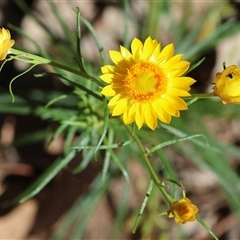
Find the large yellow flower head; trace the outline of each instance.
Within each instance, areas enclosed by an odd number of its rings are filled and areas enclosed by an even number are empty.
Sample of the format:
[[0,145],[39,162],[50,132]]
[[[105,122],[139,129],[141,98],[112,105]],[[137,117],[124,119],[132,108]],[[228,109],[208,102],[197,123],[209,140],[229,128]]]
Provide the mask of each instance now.
[[196,217],[196,213],[198,212],[198,208],[196,205],[192,204],[190,200],[187,198],[185,197],[177,201],[174,201],[171,205],[171,207],[168,213],[169,218],[175,218],[175,223],[177,224],[195,221]]
[[190,85],[196,81],[189,77],[181,77],[189,68],[189,62],[181,60],[184,55],[180,54],[173,56],[174,50],[173,44],[170,44],[161,50],[160,43],[148,37],[144,43],[135,37],[131,44],[131,52],[121,46],[119,51],[110,51],[110,57],[116,66],[110,65],[103,66],[101,70],[103,74],[99,77],[109,85],[102,89],[101,93],[108,97],[112,97],[107,106],[112,110],[112,116],[116,116],[123,115],[123,120],[125,124],[130,124],[135,121],[139,129],[145,124],[153,130],[157,127],[157,119],[165,123],[170,123],[172,116],[177,117],[181,116],[179,110],[187,110],[187,105],[181,97],[189,96]]
[[223,104],[232,103],[236,104],[240,104],[240,68],[239,68],[235,65],[231,65],[223,70],[221,73],[217,73],[216,76],[216,84],[214,88],[215,93],[220,97],[223,103]]
[[11,36],[9,30],[2,28],[0,30],[0,61],[5,59],[7,55],[9,52],[10,48],[14,45],[15,41],[11,39]]

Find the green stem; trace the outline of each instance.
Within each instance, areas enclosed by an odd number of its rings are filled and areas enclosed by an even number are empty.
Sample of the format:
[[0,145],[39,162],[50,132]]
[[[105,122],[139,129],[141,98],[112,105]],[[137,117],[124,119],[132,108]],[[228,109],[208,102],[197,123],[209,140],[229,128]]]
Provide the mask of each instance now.
[[129,126],[126,125],[126,128],[129,133],[133,139],[136,143],[139,149],[145,164],[150,174],[151,178],[154,182],[162,194],[166,201],[170,204],[175,200],[166,192],[166,191],[163,186],[161,181],[158,179],[157,175],[154,170],[147,156],[147,153],[144,148],[141,142],[137,136],[137,135],[133,133]]
[[60,69],[65,70],[72,73],[83,77],[92,81],[102,87],[104,86],[104,83],[99,80],[96,78],[86,73],[79,70],[62,64],[39,56],[15,49],[11,48],[11,53],[19,57],[20,57],[24,58],[22,60],[23,62],[25,57],[27,61],[28,60],[31,59],[33,64],[47,64]]
[[217,97],[215,93],[216,92],[212,92],[210,93],[204,93],[190,94],[192,95],[188,97],[184,97],[184,98],[188,99],[199,98],[197,99],[202,99],[214,97]]

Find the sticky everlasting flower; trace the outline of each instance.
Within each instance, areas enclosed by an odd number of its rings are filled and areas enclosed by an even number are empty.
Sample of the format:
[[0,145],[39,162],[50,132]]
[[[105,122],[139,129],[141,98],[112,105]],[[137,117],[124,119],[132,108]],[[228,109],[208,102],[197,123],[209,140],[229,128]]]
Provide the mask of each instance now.
[[10,50],[10,48],[14,45],[15,41],[11,39],[11,36],[9,30],[2,28],[0,30],[0,61],[5,59]]
[[240,68],[239,68],[235,65],[231,65],[223,70],[221,73],[217,73],[216,76],[216,84],[214,88],[215,94],[220,97],[223,103],[223,104],[232,103],[236,104],[240,104]]
[[112,116],[118,116],[123,115],[123,120],[125,124],[130,124],[135,121],[139,129],[145,124],[153,130],[157,127],[157,119],[165,123],[170,123],[172,116],[177,117],[181,116],[179,110],[187,110],[187,105],[181,97],[189,96],[190,85],[196,81],[189,77],[181,77],[189,68],[189,62],[181,60],[184,55],[180,54],[173,56],[174,50],[173,44],[170,44],[161,50],[160,44],[156,41],[148,37],[144,43],[135,37],[131,44],[131,52],[121,46],[119,51],[110,51],[110,57],[116,66],[110,65],[103,66],[101,70],[103,74],[99,77],[109,85],[102,89],[101,93],[108,97],[112,97],[107,106],[112,110]]
[[184,197],[178,201],[174,201],[171,205],[170,209],[168,213],[169,218],[175,217],[175,223],[178,224],[182,223],[183,224],[187,222],[191,222],[195,220],[196,218],[195,214],[198,212],[198,207],[191,203],[191,202],[188,198]]

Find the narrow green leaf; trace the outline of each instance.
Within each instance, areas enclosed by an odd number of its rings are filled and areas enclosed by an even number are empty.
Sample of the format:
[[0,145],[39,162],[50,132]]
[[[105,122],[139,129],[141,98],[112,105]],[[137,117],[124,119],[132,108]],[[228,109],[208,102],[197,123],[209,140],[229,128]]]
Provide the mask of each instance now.
[[100,42],[100,41],[95,30],[89,21],[84,18],[81,16],[80,15],[80,20],[84,23],[91,33],[95,41],[98,48],[98,52],[99,51],[102,63],[105,65],[107,64],[107,59],[105,54],[104,49],[101,43]]
[[181,138],[168,141],[162,143],[155,146],[149,150],[148,150],[146,155],[149,155],[158,150],[166,146],[167,146],[183,141],[190,140],[194,138],[198,138],[200,137],[204,138],[205,142],[206,142],[206,146],[209,146],[207,139],[203,134],[193,134],[195,135],[186,136]]
[[123,0],[124,10],[124,35],[123,40],[124,38],[124,44],[122,44],[126,47],[130,46],[129,45],[129,34],[130,12],[130,5],[129,0]]
[[109,116],[107,103],[107,99],[105,98],[103,99],[104,115],[104,120],[103,131],[100,139],[99,140],[99,141],[94,152],[95,158],[96,161],[97,159],[97,153],[107,133],[108,127]]
[[58,23],[59,23],[64,33],[64,35],[67,39],[69,44],[71,45],[74,50],[75,46],[75,42],[74,37],[68,26],[67,26],[65,22],[67,22],[62,18],[63,14],[59,14],[59,13],[55,4],[55,3],[52,2],[54,1],[49,1],[49,4],[51,8],[52,12],[56,18]]
[[206,224],[197,214],[196,217],[196,218],[199,223],[204,227],[215,240],[218,240],[217,236],[216,236]]
[[186,75],[193,70],[199,66],[205,59],[205,57],[201,59],[196,63],[190,66],[190,67],[186,73],[183,75]]
[[[101,180],[104,185],[105,180],[106,182],[108,170],[109,168],[111,155],[110,151],[105,151],[104,163],[103,165],[102,172],[102,176]],[[111,145],[113,143],[114,139],[114,130],[110,128],[109,130],[108,139],[104,139],[104,143],[107,145]]]
[[67,98],[67,95],[65,94],[58,96],[54,98],[45,105],[45,108],[48,108],[49,107],[56,102],[63,99]]
[[38,65],[39,64],[35,64],[31,66],[26,70],[22,72],[16,76],[10,81],[9,86],[9,91],[12,98],[12,103],[14,103],[15,99],[12,89],[12,85],[14,81],[18,78],[22,76],[33,69],[34,67]]
[[80,70],[83,70],[81,71],[86,72],[85,68],[84,67],[82,55],[81,50],[81,43],[80,45],[81,37],[81,26],[80,21],[81,13],[79,8],[77,6],[77,19],[76,17],[77,25],[77,34],[76,41],[77,51],[77,55],[76,60],[79,66]]
[[141,218],[145,208],[147,204],[148,200],[153,188],[154,184],[154,183],[151,179],[146,195],[142,204],[140,210],[136,219],[134,225],[132,232],[133,234],[135,233]]

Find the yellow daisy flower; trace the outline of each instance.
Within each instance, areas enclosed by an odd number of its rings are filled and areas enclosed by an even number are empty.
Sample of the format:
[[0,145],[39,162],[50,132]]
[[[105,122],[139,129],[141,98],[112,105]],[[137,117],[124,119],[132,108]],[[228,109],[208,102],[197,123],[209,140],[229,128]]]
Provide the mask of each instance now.
[[14,45],[15,41],[11,39],[11,36],[9,30],[2,28],[0,30],[0,61],[5,59],[10,50],[10,48]]
[[174,50],[174,45],[170,44],[161,50],[160,43],[148,37],[143,44],[139,39],[134,38],[131,44],[131,52],[121,46],[119,51],[110,51],[110,57],[116,66],[110,65],[106,65],[101,68],[103,74],[99,77],[109,85],[102,89],[101,93],[108,97],[112,97],[107,106],[112,110],[112,116],[116,116],[123,115],[123,120],[125,124],[130,124],[135,121],[139,129],[145,124],[153,130],[157,127],[157,119],[165,123],[170,123],[172,116],[177,117],[181,116],[179,110],[187,110],[187,105],[181,97],[191,96],[189,95],[190,86],[196,81],[189,77],[181,77],[189,68],[190,63],[182,60],[183,54],[173,56]]
[[223,103],[223,104],[232,103],[236,104],[240,104],[240,68],[239,68],[235,65],[231,65],[223,70],[220,74],[220,72],[216,74],[216,84],[214,88],[214,91],[216,95],[220,97]]
[[169,218],[175,218],[175,223],[177,224],[195,221],[196,217],[197,216],[195,216],[198,211],[199,210],[197,206],[191,203],[191,201],[187,198],[185,197],[181,199],[172,203],[170,209],[168,213]]

